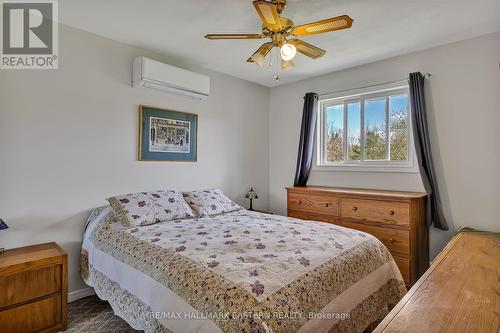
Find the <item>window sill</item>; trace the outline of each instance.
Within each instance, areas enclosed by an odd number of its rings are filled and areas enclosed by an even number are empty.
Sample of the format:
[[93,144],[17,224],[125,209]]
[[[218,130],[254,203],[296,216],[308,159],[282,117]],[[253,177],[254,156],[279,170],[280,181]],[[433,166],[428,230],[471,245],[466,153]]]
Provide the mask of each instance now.
[[363,164],[365,165],[349,164],[343,164],[341,165],[314,165],[312,168],[313,171],[323,171],[346,172],[362,172],[385,173],[419,173],[418,165],[403,165],[399,164],[387,165],[371,165]]

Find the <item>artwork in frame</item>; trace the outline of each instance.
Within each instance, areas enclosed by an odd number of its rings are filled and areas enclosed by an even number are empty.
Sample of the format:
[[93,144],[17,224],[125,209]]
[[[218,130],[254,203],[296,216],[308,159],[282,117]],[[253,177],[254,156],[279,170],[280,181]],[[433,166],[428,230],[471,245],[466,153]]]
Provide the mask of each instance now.
[[139,154],[138,159],[141,161],[189,161],[194,162],[197,158],[197,130],[198,116],[194,114],[163,109],[141,105],[139,108]]

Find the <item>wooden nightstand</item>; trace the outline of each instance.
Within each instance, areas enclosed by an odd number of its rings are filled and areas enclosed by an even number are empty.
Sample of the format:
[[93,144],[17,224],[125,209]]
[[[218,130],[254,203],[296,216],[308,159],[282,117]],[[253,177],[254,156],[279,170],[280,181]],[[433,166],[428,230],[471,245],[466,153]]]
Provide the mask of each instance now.
[[67,328],[67,253],[55,243],[48,243],[20,248],[7,250],[0,256],[0,332],[58,332]]

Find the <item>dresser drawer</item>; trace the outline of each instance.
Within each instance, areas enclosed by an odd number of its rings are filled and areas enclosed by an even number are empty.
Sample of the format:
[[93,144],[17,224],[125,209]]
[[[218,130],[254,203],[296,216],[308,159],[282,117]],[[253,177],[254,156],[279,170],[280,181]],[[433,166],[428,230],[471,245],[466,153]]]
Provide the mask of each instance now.
[[402,202],[390,202],[374,200],[352,199],[348,198],[346,199],[342,199],[342,217],[345,218],[356,219],[374,222],[378,222],[387,224],[407,226],[409,225],[409,204]]
[[399,269],[404,280],[407,284],[411,282],[410,275],[410,264],[409,259],[396,256],[392,256]]
[[45,267],[33,270],[29,270],[18,273],[5,276],[0,276],[0,285],[2,290],[2,294],[0,297],[0,308],[12,305],[33,299],[49,295],[61,291],[61,278],[62,276],[61,265],[52,265],[54,266]]
[[316,195],[297,193],[288,193],[288,210],[311,213],[320,214],[325,214],[333,216],[339,216],[339,198],[335,197]]
[[53,328],[53,331],[58,331],[61,327],[61,295],[59,294],[51,297],[22,305],[17,307],[9,308],[0,312],[0,327],[3,332],[16,333],[35,332],[51,328]]
[[342,222],[342,226],[362,231],[370,234],[374,236],[382,242],[388,249],[392,253],[396,253],[406,255],[410,254],[409,247],[409,232],[404,230],[387,228],[375,226],[360,224],[362,223]]
[[320,215],[301,212],[289,211],[288,214],[289,217],[292,217],[304,220],[320,221],[340,225],[340,221],[338,218],[330,216],[331,215]]

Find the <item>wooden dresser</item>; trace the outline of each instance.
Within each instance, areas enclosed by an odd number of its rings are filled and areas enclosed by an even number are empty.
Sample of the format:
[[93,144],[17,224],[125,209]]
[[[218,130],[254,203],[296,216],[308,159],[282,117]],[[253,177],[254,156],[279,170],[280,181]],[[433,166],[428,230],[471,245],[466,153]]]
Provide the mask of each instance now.
[[374,331],[378,333],[413,332],[487,332],[496,333],[500,331],[500,286],[499,282],[500,270],[500,234],[494,235],[484,235],[473,232],[464,232],[458,234],[435,260],[429,270],[425,273]]
[[67,253],[55,243],[48,243],[9,250],[0,255],[0,331],[12,333],[39,332],[56,332],[67,329]]
[[288,216],[308,220],[323,221],[366,232],[376,237],[386,246],[393,256],[407,285],[412,286],[429,266],[428,241],[428,231],[425,221],[425,193],[376,190],[339,188],[311,186],[287,188],[288,196],[287,200],[288,208]]

